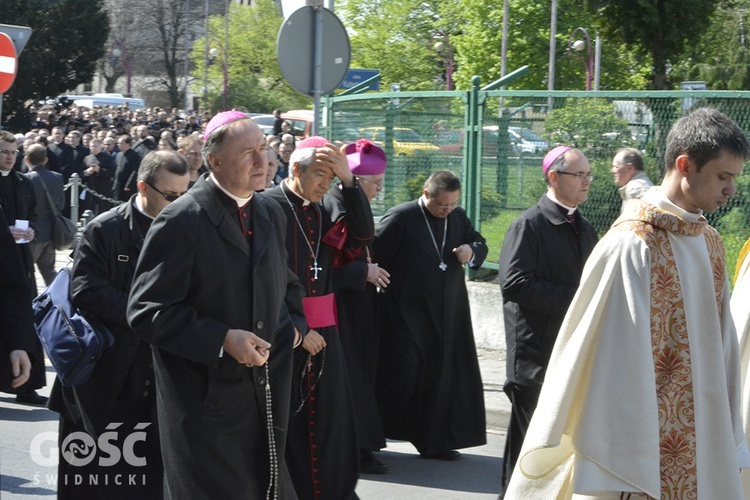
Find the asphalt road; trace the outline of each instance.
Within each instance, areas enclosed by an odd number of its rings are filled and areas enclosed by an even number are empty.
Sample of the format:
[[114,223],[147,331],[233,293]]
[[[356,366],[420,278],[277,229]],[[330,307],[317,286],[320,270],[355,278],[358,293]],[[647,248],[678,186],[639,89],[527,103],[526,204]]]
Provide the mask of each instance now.
[[[394,500],[460,500],[497,499],[503,450],[510,406],[501,389],[505,370],[505,352],[498,350],[479,350],[478,356],[483,379],[487,420],[487,445],[461,450],[463,455],[459,461],[447,462],[421,459],[410,443],[389,441],[386,449],[377,454],[380,460],[389,465],[390,471],[384,475],[361,475],[356,491],[361,499]],[[0,393],[0,500],[25,500],[49,498],[56,496],[56,456],[58,415],[45,408],[15,404],[15,396]],[[52,366],[47,363],[47,386],[38,392],[47,396],[55,376]],[[66,256],[58,251],[58,268],[66,264]],[[39,290],[44,288],[40,281]]]

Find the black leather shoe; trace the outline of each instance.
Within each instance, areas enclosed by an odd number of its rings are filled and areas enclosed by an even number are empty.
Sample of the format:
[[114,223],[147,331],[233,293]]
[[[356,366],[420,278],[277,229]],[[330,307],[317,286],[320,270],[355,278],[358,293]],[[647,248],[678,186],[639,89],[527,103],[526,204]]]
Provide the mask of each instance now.
[[360,472],[367,474],[386,474],[389,470],[388,466],[377,459],[371,451],[367,450],[361,450],[360,468]]
[[46,406],[48,398],[40,395],[35,391],[30,392],[32,393],[20,394],[16,395],[16,403],[42,406]]
[[426,459],[431,459],[447,461],[455,461],[461,458],[461,453],[456,450],[449,450],[447,451],[427,454],[425,453],[420,453],[420,457]]

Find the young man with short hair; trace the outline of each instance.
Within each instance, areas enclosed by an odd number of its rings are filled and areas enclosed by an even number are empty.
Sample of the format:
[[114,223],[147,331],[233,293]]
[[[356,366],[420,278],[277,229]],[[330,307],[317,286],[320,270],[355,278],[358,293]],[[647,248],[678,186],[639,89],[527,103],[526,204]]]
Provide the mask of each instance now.
[[729,303],[729,290],[723,243],[717,231],[709,225],[703,214],[713,212],[736,194],[735,181],[750,156],[750,142],[740,127],[723,114],[710,108],[701,108],[676,122],[667,136],[665,177],[660,187],[648,191],[641,200],[634,200],[597,245],[585,265],[579,289],[567,313],[550,359],[544,384],[505,499],[568,498],[576,494],[598,499],[643,497],[669,499],[698,498],[743,499],[739,469],[750,466],[750,454],[743,435],[740,396],[740,355]]

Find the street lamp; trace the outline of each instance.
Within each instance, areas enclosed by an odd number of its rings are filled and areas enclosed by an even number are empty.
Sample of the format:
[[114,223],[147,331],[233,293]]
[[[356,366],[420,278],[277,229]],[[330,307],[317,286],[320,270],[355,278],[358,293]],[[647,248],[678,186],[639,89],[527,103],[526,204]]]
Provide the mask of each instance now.
[[[584,65],[586,72],[586,90],[590,92],[592,79],[594,58],[591,49],[591,39],[586,29],[579,27],[572,32],[568,44],[567,51],[570,56],[578,58]],[[585,40],[580,39],[576,39],[576,33],[580,31],[581,32]],[[586,56],[582,55],[584,50],[586,50]]]
[[445,50],[446,64],[446,72],[445,76],[446,86],[446,90],[452,90],[452,76],[454,65],[454,61],[452,49],[449,39],[448,34],[443,32],[438,32],[438,36],[443,39],[435,42],[433,48],[436,52],[441,53]]

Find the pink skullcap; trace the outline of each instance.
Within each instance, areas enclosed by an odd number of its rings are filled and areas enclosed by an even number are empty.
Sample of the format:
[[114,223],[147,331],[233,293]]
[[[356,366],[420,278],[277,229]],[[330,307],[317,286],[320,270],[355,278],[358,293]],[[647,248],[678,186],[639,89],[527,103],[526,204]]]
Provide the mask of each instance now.
[[344,151],[347,157],[350,170],[356,175],[378,175],[385,172],[387,161],[384,151],[367,139],[361,139],[354,143],[347,145]]
[[250,116],[243,112],[232,110],[230,111],[224,111],[216,114],[209,122],[206,127],[204,134],[204,142],[210,134],[218,128],[229,123],[242,119],[246,119]]
[[551,166],[559,157],[572,148],[571,147],[562,145],[563,146],[558,146],[549,151],[545,156],[542,163],[543,169],[543,173],[546,175],[548,171]]
[[331,142],[326,139],[322,137],[318,136],[311,136],[297,144],[295,149],[316,148],[322,147]]

